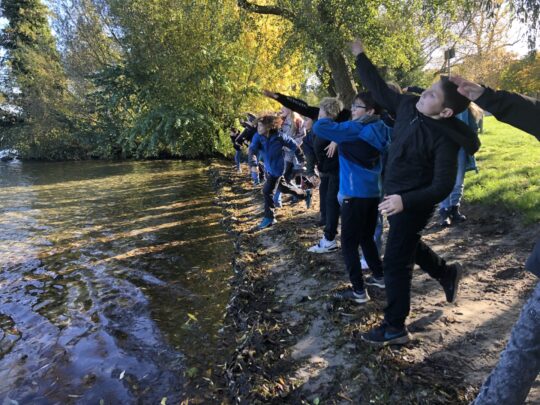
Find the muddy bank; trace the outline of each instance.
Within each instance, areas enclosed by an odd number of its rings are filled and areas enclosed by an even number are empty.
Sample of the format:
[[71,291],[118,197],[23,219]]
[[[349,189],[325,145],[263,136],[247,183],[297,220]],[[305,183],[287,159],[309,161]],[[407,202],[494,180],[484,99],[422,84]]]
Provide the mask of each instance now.
[[[524,271],[524,262],[540,229],[538,225],[524,227],[519,218],[500,211],[474,206],[463,207],[470,220],[457,228],[442,229],[433,223],[425,230],[425,240],[447,260],[458,260],[465,264],[466,270],[458,302],[447,305],[440,285],[418,270],[414,272],[412,310],[408,323],[415,339],[406,346],[375,349],[361,342],[358,335],[381,321],[385,294],[376,289],[369,289],[372,300],[363,307],[335,302],[330,298],[333,292],[348,285],[340,251],[325,255],[309,254],[306,249],[322,237],[322,229],[316,226],[318,215],[318,194],[314,198],[314,205],[307,213],[302,203],[292,207],[286,203],[278,212],[278,224],[267,230],[252,232],[253,227],[260,221],[262,210],[262,194],[250,184],[246,174],[239,175],[227,165],[215,164],[211,171],[218,193],[217,201],[224,211],[224,223],[236,237],[233,290],[227,313],[224,335],[234,338],[236,347],[225,367],[222,385],[230,401],[242,403],[325,403],[336,404],[359,403],[391,404],[404,403],[439,404],[467,404],[474,398],[480,385],[496,362],[523,303],[535,283],[535,278]],[[538,379],[528,399],[530,404],[540,401],[540,384]]]

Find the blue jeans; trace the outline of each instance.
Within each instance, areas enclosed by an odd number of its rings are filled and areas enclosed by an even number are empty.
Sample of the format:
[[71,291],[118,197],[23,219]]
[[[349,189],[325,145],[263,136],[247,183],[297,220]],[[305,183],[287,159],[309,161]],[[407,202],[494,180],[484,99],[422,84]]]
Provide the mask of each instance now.
[[440,203],[440,208],[444,209],[448,209],[453,206],[459,206],[463,195],[464,185],[464,180],[466,169],[467,155],[464,149],[460,147],[458,154],[458,166],[457,170],[456,181],[453,189],[448,197]]
[[495,368],[482,386],[478,395],[473,404],[480,405],[524,404],[531,387],[540,371],[540,282],[538,282],[531,296],[525,304],[512,330],[510,339]]
[[242,160],[242,154],[241,150],[236,150],[234,158],[237,170],[240,170],[241,166],[240,167]]

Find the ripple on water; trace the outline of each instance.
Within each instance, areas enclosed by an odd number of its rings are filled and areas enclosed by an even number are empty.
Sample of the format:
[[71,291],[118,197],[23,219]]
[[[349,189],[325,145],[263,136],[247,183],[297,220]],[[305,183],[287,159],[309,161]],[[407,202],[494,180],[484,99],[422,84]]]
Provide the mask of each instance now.
[[175,162],[117,163],[96,162],[50,164],[22,164],[13,169],[8,165],[0,166],[1,183],[6,192],[0,195],[0,355],[0,398],[9,398],[24,403],[98,403],[102,399],[107,403],[158,402],[164,395],[173,403],[191,392],[183,373],[188,367],[211,368],[222,354],[214,346],[228,296],[227,284],[231,250],[231,244],[218,223],[220,213],[212,203],[212,194],[200,165]]

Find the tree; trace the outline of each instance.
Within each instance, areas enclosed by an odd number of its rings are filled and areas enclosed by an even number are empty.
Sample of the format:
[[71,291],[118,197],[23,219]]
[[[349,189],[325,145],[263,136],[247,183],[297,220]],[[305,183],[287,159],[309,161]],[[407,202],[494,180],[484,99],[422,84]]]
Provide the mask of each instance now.
[[7,18],[8,23],[0,40],[0,45],[5,49],[8,73],[2,85],[6,92],[7,103],[20,112],[20,119],[15,126],[11,127],[8,136],[10,144],[19,148],[25,156],[34,158],[49,157],[55,158],[66,157],[77,148],[76,142],[70,136],[71,123],[69,115],[71,99],[67,89],[68,85],[47,19],[48,9],[38,0],[4,0],[0,7],[3,17]]
[[425,64],[425,56],[422,52],[423,39],[433,35],[434,30],[440,34],[441,20],[445,18],[465,2],[455,1],[442,2],[436,1],[387,1],[383,2],[370,0],[357,1],[353,0],[305,0],[299,1],[277,0],[271,4],[259,4],[254,1],[238,0],[238,6],[251,13],[280,16],[291,23],[291,34],[296,44],[314,55],[321,65],[326,65],[331,73],[333,89],[345,103],[350,103],[356,91],[356,87],[350,68],[353,62],[345,51],[347,42],[356,36],[361,36],[369,47],[370,56],[377,64],[402,73],[395,76],[404,76],[403,72],[419,69]]

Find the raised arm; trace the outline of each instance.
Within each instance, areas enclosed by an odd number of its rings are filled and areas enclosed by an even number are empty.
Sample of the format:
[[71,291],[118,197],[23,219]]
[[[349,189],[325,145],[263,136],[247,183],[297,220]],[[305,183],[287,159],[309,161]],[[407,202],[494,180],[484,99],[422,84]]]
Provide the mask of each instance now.
[[487,87],[483,87],[458,76],[454,76],[449,79],[458,86],[458,91],[463,95],[476,103],[482,108],[490,112],[499,120],[527,132],[540,140],[540,121],[538,117],[540,113],[540,101],[532,98],[515,93],[501,90],[497,91]]
[[275,93],[267,90],[263,90],[263,94],[267,97],[272,98],[291,110],[311,119],[315,121],[318,117],[319,109],[318,107],[309,106],[305,101],[291,96],[284,95],[280,93]]
[[361,41],[357,39],[351,45],[352,54],[356,57],[356,71],[359,76],[362,83],[372,94],[376,102],[389,111],[395,113],[401,100],[404,96],[389,88],[387,84],[382,78],[375,67],[371,62],[366,55]]

